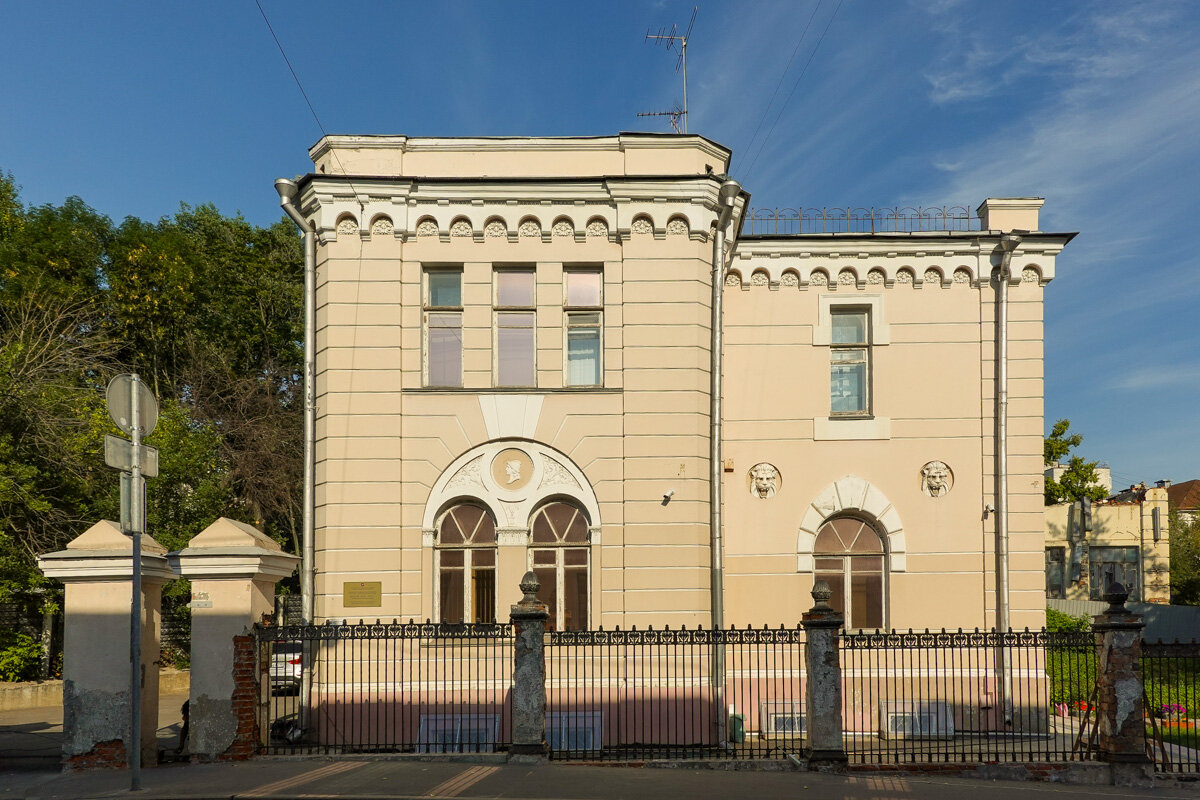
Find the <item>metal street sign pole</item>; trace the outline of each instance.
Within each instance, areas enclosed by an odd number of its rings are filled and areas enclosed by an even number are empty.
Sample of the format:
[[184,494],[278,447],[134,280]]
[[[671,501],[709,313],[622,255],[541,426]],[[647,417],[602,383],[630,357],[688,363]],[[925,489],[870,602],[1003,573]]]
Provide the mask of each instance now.
[[141,789],[141,697],[142,675],[141,650],[142,585],[141,566],[141,536],[144,531],[144,502],[142,497],[144,486],[141,476],[141,405],[139,376],[134,372],[130,385],[132,456],[130,488],[131,500],[130,518],[131,524],[133,569],[132,574],[131,628],[130,641],[131,663],[131,715],[132,719],[130,764],[131,768],[131,792]]
[[119,429],[131,436],[131,443],[109,434],[105,438],[105,461],[107,465],[121,471],[121,529],[132,538],[132,592],[130,616],[130,693],[131,728],[127,755],[131,769],[131,791],[141,789],[141,740],[142,692],[145,681],[141,655],[141,641],[143,606],[142,589],[142,536],[145,532],[145,477],[155,477],[158,473],[158,454],[156,449],[142,444],[142,438],[154,431],[158,418],[157,400],[147,386],[135,374],[119,374],[111,380],[106,391],[106,399],[110,418]]

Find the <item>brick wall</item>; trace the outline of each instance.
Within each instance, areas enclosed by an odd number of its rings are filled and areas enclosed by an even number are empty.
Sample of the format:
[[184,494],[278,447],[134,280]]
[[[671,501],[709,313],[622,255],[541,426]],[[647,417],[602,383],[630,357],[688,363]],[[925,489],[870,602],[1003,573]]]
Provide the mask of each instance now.
[[63,760],[63,772],[69,772],[96,769],[122,769],[128,766],[125,744],[120,738],[97,743],[89,752],[68,757]]
[[257,713],[257,705],[259,693],[259,680],[256,674],[257,665],[254,635],[247,633],[234,638],[234,660],[233,673],[235,686],[232,698],[232,706],[237,722],[234,742],[215,760],[220,761],[248,760],[258,753],[260,740]]

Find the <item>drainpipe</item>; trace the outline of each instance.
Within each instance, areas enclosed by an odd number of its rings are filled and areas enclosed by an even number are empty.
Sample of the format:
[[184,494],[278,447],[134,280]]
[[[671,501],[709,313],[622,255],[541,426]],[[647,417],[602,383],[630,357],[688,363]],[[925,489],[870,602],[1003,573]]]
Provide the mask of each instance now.
[[[1008,482],[1007,414],[1008,410],[1008,297],[1012,255],[1023,239],[1015,232],[1001,236],[1000,245],[1002,253],[1001,263],[998,271],[996,337],[995,468],[996,546],[997,632],[1002,637],[1010,629]],[[1003,696],[1002,701],[1006,725],[1011,725],[1012,719],[1010,654],[1001,641],[999,648],[999,664]]]
[[[310,625],[314,619],[314,558],[315,554],[314,477],[315,388],[314,381],[315,281],[315,262],[316,236],[312,226],[302,215],[294,204],[298,194],[298,186],[292,181],[280,178],[274,182],[283,210],[302,230],[304,242],[304,398],[303,514],[300,576],[303,622]],[[309,675],[306,661],[304,675]]]
[[[721,184],[718,195],[718,217],[716,226],[712,275],[710,364],[710,548],[711,570],[711,625],[714,630],[724,629],[723,582],[722,490],[722,448],[723,288],[726,269],[726,231],[742,186],[731,178]],[[724,701],[725,656],[723,646],[718,644],[714,648],[713,665],[714,700],[717,712],[718,742],[723,747],[727,741],[727,719]]]

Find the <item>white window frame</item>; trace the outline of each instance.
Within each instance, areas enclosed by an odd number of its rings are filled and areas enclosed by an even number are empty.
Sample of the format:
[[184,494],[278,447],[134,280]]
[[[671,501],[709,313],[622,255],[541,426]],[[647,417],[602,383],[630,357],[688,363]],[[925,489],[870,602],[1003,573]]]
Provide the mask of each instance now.
[[[832,348],[832,318],[836,311],[867,310],[869,331],[868,374],[868,414],[832,414],[814,418],[814,440],[890,440],[890,417],[879,415],[872,376],[877,358],[877,349],[890,345],[890,326],[886,318],[882,294],[846,296],[822,295],[818,297],[818,318],[813,330],[812,345]],[[832,402],[832,387],[826,393]],[[832,351],[829,358],[832,364]]]
[[[477,551],[489,551],[494,554],[492,567],[494,588],[498,596],[499,588],[497,578],[499,552],[497,546],[488,547],[484,546],[469,547],[443,546],[438,545],[434,551],[434,620],[442,624],[441,593],[442,568],[441,563],[442,554],[446,552],[464,552],[463,577],[463,623],[473,624],[475,616],[473,582],[473,553]],[[492,620],[484,620],[481,624],[498,621],[499,610],[496,597],[492,597],[492,602],[494,611]]]
[[[460,388],[464,385],[463,374],[463,365],[465,350],[462,340],[463,322],[463,270],[461,266],[431,267],[422,268],[422,386],[434,388]],[[457,314],[459,323],[458,328],[460,333],[459,354],[459,369],[458,382],[433,384],[430,380],[430,329],[429,319],[431,314]],[[434,306],[431,302],[430,275],[435,273],[439,274],[456,273],[459,278],[459,296],[460,304],[456,306]]]
[[[537,354],[538,325],[537,318],[537,280],[536,267],[514,265],[494,267],[493,273],[492,304],[493,308],[492,327],[492,338],[493,386],[500,388],[536,388],[538,381]],[[505,313],[528,314],[532,316],[532,384],[501,384],[500,379],[500,315]],[[500,273],[529,273],[533,279],[532,305],[502,306],[499,302],[499,277]]]
[[[602,388],[604,384],[605,369],[604,346],[605,335],[604,316],[604,273],[601,267],[568,267],[563,270],[562,296],[563,300],[563,337],[562,341],[563,363],[563,385],[567,387],[590,388]],[[577,384],[570,382],[570,365],[569,332],[572,327],[571,321],[573,317],[581,316],[587,314],[595,314],[597,318],[598,339],[597,368],[597,383]],[[597,274],[600,280],[600,296],[598,305],[569,305],[568,283],[570,274]]]
[[[556,631],[564,631],[565,599],[565,563],[564,551],[575,550],[583,551],[586,555],[584,567],[585,571],[585,584],[588,590],[588,595],[586,603],[589,627],[593,625],[593,600],[594,588],[591,583],[593,575],[591,545],[586,543],[570,544],[533,543],[531,540],[527,550],[527,571],[535,570],[534,551],[553,551],[555,555],[555,609],[548,609],[552,615]],[[539,564],[538,567],[545,568],[552,566],[547,564]],[[569,565],[575,569],[580,565]]]

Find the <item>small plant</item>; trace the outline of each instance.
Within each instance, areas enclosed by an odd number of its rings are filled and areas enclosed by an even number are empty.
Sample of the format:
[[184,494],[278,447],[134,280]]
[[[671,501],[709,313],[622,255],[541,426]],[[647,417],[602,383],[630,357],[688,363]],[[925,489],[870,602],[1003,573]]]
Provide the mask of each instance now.
[[35,680],[39,677],[42,652],[41,643],[28,634],[17,632],[13,632],[0,636],[0,681],[18,682]]
[[1184,718],[1187,712],[1186,707],[1180,704],[1174,703],[1162,705],[1159,710],[1159,717],[1165,720],[1180,720]]

